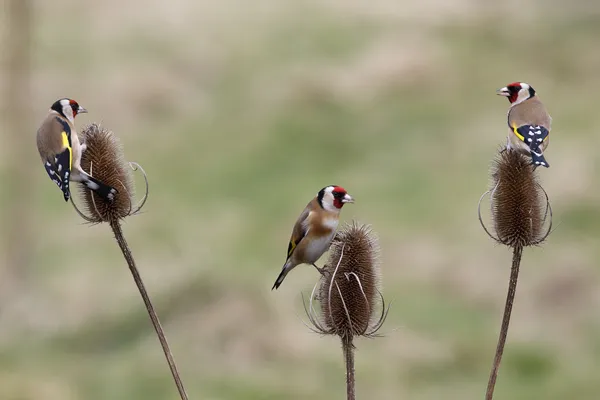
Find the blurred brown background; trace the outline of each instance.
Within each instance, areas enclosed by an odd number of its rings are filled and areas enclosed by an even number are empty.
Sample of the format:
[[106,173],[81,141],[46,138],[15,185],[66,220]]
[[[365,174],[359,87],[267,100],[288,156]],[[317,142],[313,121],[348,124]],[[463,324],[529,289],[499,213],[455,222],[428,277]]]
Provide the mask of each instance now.
[[504,302],[510,266],[510,252],[489,240],[477,222],[477,200],[487,187],[490,162],[506,133],[507,100],[494,95],[496,89],[514,81],[528,81],[538,92],[554,119],[551,144],[546,154],[551,167],[538,172],[553,204],[556,230],[542,247],[525,251],[509,337],[496,392],[496,399],[596,400],[600,389],[600,246],[600,191],[597,184],[600,117],[600,3],[588,1],[367,0],[149,1],[3,0],[2,29],[0,188],[2,256],[0,275],[0,400],[177,399],[177,393],[133,281],[107,226],[86,227],[44,172],[35,147],[35,131],[53,101],[63,96],[74,98],[90,112],[77,118],[77,127],[98,121],[119,135],[129,160],[139,162],[149,175],[151,194],[143,214],[127,219],[124,230],[160,316],[191,399],[344,399],[344,372],[339,345],[333,338],[321,338],[303,327],[300,292],[308,293],[318,276],[312,267],[300,267],[290,274],[278,292],[269,290],[281,267],[292,224],[308,200],[324,185],[342,184],[358,201],[344,209],[342,219],[370,223],[381,239],[385,298],[394,302],[381,339],[357,341],[357,390],[359,399],[483,399]]

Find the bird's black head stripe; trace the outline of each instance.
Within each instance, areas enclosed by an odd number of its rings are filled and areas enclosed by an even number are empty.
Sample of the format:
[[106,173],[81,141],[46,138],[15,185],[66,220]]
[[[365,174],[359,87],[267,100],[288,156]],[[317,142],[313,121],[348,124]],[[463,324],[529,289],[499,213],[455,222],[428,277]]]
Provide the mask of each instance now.
[[323,208],[323,204],[322,202],[325,192],[325,187],[318,192],[317,198],[318,204],[319,204],[321,208]]
[[51,109],[57,112],[61,115],[66,118],[66,117],[63,112],[63,108],[61,104],[61,100],[63,99],[60,99],[58,100],[52,104]]

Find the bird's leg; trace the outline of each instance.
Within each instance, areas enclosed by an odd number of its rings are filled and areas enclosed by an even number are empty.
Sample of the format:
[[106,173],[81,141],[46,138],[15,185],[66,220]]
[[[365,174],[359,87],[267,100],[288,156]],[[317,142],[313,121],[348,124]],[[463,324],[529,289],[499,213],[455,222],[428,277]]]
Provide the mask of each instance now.
[[510,147],[509,143],[509,139],[507,137],[507,142],[505,147],[502,149],[501,149],[499,153],[501,154],[508,150]]
[[312,264],[317,270],[320,274],[324,276],[325,274],[324,268],[321,268],[317,267],[315,263],[312,263]]

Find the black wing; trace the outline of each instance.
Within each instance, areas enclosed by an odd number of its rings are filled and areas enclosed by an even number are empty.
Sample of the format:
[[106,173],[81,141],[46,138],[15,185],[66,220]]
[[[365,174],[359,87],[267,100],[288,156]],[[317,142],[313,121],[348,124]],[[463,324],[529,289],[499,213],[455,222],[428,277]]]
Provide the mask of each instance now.
[[297,246],[300,242],[306,235],[308,231],[306,225],[306,221],[310,212],[308,207],[303,210],[303,211],[296,223],[292,232],[287,251],[287,260],[291,256]]
[[65,201],[69,200],[70,194],[69,184],[70,170],[69,166],[71,157],[71,149],[65,149],[64,151],[56,156],[53,161],[46,161],[44,165],[47,172],[52,181],[56,183],[63,193]]
[[543,152],[541,146],[544,141],[548,139],[549,135],[549,130],[540,125],[524,125],[513,129],[518,138],[528,145],[532,158],[533,165],[539,166],[550,167],[543,155]]
[[68,145],[64,146],[70,148],[71,148],[72,144],[71,137],[71,133],[72,135],[71,129],[68,123],[64,120],[58,117],[54,118],[59,122],[62,128],[62,132],[66,135]]
[[70,195],[69,181],[72,163],[71,130],[67,122],[57,117],[56,120],[60,125],[62,127],[61,138],[63,142],[64,150],[60,153],[54,156],[54,159],[47,159],[44,165],[47,172],[52,181],[54,181],[63,193],[65,201],[69,201]]

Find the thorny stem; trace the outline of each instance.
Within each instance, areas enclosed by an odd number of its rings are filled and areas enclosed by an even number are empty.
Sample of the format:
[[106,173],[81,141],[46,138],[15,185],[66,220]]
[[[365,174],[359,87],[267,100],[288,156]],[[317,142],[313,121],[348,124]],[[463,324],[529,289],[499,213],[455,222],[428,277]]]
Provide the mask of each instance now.
[[506,302],[500,332],[496,351],[488,383],[485,400],[492,400],[498,372],[502,357],[507,336],[511,313],[516,291],[519,270],[522,254],[523,247],[520,245],[516,245],[513,250],[513,254],[512,265]]
[[347,394],[347,400],[355,400],[355,378],[354,355],[354,349],[353,340],[352,336],[345,336],[341,338],[342,342],[342,348],[346,365],[346,372]]
[[145,288],[143,281],[135,264],[135,261],[123,234],[119,220],[115,220],[110,222],[115,238],[119,245],[126,260],[143,300],[152,323],[156,332],[169,366],[180,396],[182,400],[189,400],[178,371],[160,322]]

